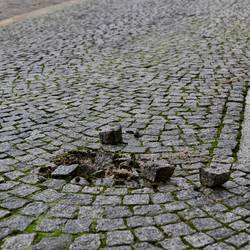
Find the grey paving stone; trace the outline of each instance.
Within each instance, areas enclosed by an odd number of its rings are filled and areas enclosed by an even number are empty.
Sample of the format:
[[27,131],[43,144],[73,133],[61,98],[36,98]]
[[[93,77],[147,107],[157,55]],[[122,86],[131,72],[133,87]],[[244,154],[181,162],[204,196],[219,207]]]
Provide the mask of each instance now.
[[18,234],[20,235],[10,237],[4,240],[4,242],[2,246],[2,249],[6,250],[9,249],[16,249],[18,250],[25,249],[29,248],[33,241],[35,237],[35,234]]
[[67,219],[60,219],[62,218],[58,219],[57,218],[55,219],[50,219],[46,218],[42,220],[40,224],[36,226],[35,230],[37,231],[44,232],[52,232],[56,230],[58,230],[65,224],[66,220]]
[[171,194],[167,193],[154,193],[156,194],[151,194],[151,196],[150,196],[153,203],[156,204],[164,203],[169,202],[174,200]]
[[139,227],[143,227],[155,225],[154,219],[151,217],[137,216],[133,216],[127,219],[127,224],[129,228]]
[[41,215],[43,213],[48,209],[48,205],[42,202],[33,202],[28,204],[23,208],[22,208],[20,212],[24,215],[37,217]]
[[81,186],[73,184],[67,184],[63,187],[62,191],[68,193],[74,193],[78,192],[82,189]]
[[127,245],[125,244],[129,245],[133,244],[134,240],[134,236],[133,235],[130,231],[126,230],[122,230],[124,231],[118,231],[108,232],[107,235],[107,244],[108,246],[123,245],[121,244]]
[[0,183],[0,191],[6,191],[11,189],[19,184],[19,182],[15,181],[7,181],[3,183]]
[[7,227],[0,227],[0,240],[4,239],[5,237],[11,234],[12,234],[13,231],[14,230]]
[[153,245],[153,244],[148,243],[144,242],[143,243],[139,243],[135,245],[135,249],[138,250],[157,250],[162,249],[158,247]]
[[100,219],[98,220],[97,221],[96,229],[99,233],[99,231],[112,231],[120,229],[125,229],[126,227],[124,223],[123,219]]
[[104,193],[108,195],[124,195],[128,193],[128,189],[127,188],[111,187],[112,188],[107,188]]
[[71,244],[69,249],[72,250],[96,250],[100,247],[101,243],[100,238],[98,234],[87,234],[89,235],[84,235],[79,237],[75,239],[75,241]]
[[232,246],[222,242],[218,242],[220,243],[216,243],[208,246],[203,249],[207,250],[232,250],[236,249]]
[[9,197],[7,198],[2,201],[0,206],[3,208],[9,209],[11,210],[19,208],[24,206],[28,201],[28,200],[16,197]]
[[0,219],[4,217],[5,217],[5,216],[10,214],[11,213],[7,210],[0,209]]
[[236,231],[242,231],[249,227],[248,223],[242,220],[238,220],[240,221],[236,221],[230,224],[229,223],[229,227]]
[[216,213],[215,216],[217,219],[218,220],[222,223],[224,224],[226,223],[230,223],[232,222],[240,219],[240,216],[237,215],[233,213],[229,212],[225,212],[223,213]]
[[11,180],[15,180],[19,178],[20,177],[26,175],[22,172],[17,170],[9,172],[8,172],[4,174],[4,176]]
[[186,220],[191,220],[189,219],[197,218],[206,217],[207,215],[206,213],[199,208],[193,208],[189,209],[178,212],[179,215]]
[[73,164],[71,165],[61,165],[56,168],[51,174],[53,178],[64,178],[69,176],[73,176],[77,171],[79,166],[78,164]]
[[22,184],[18,186],[9,192],[17,196],[21,197],[25,197],[39,190],[39,188],[34,186],[25,184]]
[[93,187],[85,186],[82,190],[83,193],[92,194],[101,194],[99,193],[103,191],[103,187]]
[[222,228],[213,229],[213,230],[205,232],[207,233],[207,234],[217,240],[220,240],[228,237],[232,235],[233,233],[234,235],[234,231],[229,228],[222,227]]
[[125,195],[123,199],[123,204],[126,205],[139,205],[148,204],[149,202],[149,196],[146,194],[135,194],[131,195]]
[[72,234],[76,234],[84,232],[88,232],[90,228],[92,221],[91,219],[83,218],[79,218],[81,219],[68,220],[63,230],[65,233]]
[[121,203],[121,198],[118,196],[110,196],[98,195],[95,200],[93,204],[94,205],[120,205]]
[[109,206],[105,208],[105,215],[109,218],[121,218],[128,217],[132,216],[132,212],[130,210],[127,206],[119,206],[111,207]]
[[[40,176],[33,174],[29,174],[19,180],[27,184],[35,184],[43,182],[41,180],[41,176]],[[45,177],[44,180],[46,180]]]
[[147,205],[143,206],[137,206],[133,207],[134,215],[142,215],[140,216],[144,215],[151,216],[157,215],[163,213],[163,210],[160,205]]
[[60,190],[66,183],[66,181],[62,179],[49,179],[45,181],[42,184],[42,186],[44,186],[50,189]]
[[166,212],[174,212],[182,210],[189,208],[188,207],[186,203],[179,201],[181,202],[175,202],[167,203],[165,206],[164,204]]
[[133,249],[129,246],[123,245],[125,246],[118,246],[110,247],[106,247],[105,250],[129,250]]
[[24,216],[20,215],[16,214],[18,215],[13,215],[1,221],[0,226],[1,227],[7,227],[14,230],[24,231],[34,220],[34,218],[32,217]]
[[160,230],[153,226],[148,226],[150,227],[146,227],[136,228],[134,231],[135,236],[137,237],[139,241],[149,241],[149,242],[162,240],[164,237],[163,233]]
[[223,225],[221,224],[212,218],[197,218],[192,220],[193,225],[199,230],[209,230],[221,227]]
[[165,249],[174,250],[179,249],[177,250],[181,249],[179,250],[187,249],[187,246],[182,242],[181,238],[177,237],[174,237],[170,239],[164,239],[164,240],[160,242],[160,245]]
[[44,238],[39,241],[39,243],[35,244],[32,248],[32,250],[45,250],[43,249],[50,250],[56,250],[68,248],[71,242],[71,237],[67,235],[66,236],[52,237]]
[[75,213],[78,208],[77,206],[73,205],[66,204],[62,203],[59,203],[50,209],[47,214],[50,217],[67,218],[73,218]]
[[162,214],[155,216],[154,217],[155,224],[159,226],[161,225],[170,224],[177,222],[180,220],[177,215],[176,215],[173,213],[168,213],[166,214]]
[[57,200],[63,196],[63,195],[56,191],[52,189],[49,189],[45,190],[39,193],[37,193],[31,197],[33,199],[39,201],[48,202],[52,202]]
[[95,219],[100,218],[102,217],[104,213],[104,209],[103,207],[95,206],[83,206],[79,208],[79,218],[86,218]]
[[93,200],[93,196],[92,195],[84,194],[66,194],[60,199],[64,204],[73,205],[81,205],[79,206],[89,205],[91,204]]
[[214,241],[211,237],[204,233],[196,233],[196,234],[185,236],[184,239],[191,245],[193,246],[191,247],[198,248],[203,247],[210,244],[214,242]]
[[169,236],[175,237],[188,235],[194,233],[195,231],[188,225],[182,222],[179,223],[166,225],[162,227],[163,231]]
[[239,248],[240,247],[244,245],[245,244],[250,242],[250,235],[246,233],[242,232],[242,233],[237,234],[230,237],[230,238],[224,241],[227,243],[229,243]]

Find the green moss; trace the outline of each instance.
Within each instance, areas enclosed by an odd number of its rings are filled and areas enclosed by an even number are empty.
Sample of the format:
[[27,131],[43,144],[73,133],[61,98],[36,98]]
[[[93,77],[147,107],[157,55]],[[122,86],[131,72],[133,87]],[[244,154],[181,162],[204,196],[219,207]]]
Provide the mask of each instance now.
[[47,233],[37,232],[36,235],[37,233],[34,243],[40,242],[39,241],[42,239],[48,237],[59,237],[65,234],[58,230],[56,231],[55,231],[51,233]]
[[235,162],[236,162],[238,158],[237,155],[240,148],[240,144],[242,135],[242,131],[244,118],[246,103],[246,98],[248,91],[249,87],[247,86],[246,85],[244,91],[243,95],[244,97],[242,110],[241,110],[240,114],[239,127],[236,140],[237,140],[237,144],[233,150],[233,157]]

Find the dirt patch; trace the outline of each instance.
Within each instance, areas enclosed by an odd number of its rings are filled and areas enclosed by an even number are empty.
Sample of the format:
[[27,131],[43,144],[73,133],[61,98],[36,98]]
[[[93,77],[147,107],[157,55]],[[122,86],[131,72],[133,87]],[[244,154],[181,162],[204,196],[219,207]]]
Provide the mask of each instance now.
[[40,168],[39,173],[46,177],[70,179],[82,177],[91,183],[99,178],[107,178],[112,179],[114,185],[125,185],[134,187],[149,186],[155,185],[164,182],[171,177],[175,169],[166,162],[144,161],[139,155],[120,153],[115,153],[90,150],[92,151],[71,151],[55,157],[53,161],[53,165],[51,166]]

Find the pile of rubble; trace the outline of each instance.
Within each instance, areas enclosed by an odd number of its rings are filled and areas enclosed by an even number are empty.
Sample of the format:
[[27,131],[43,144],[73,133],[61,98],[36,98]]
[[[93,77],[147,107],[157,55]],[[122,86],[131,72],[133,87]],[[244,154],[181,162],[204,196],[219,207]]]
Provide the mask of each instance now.
[[[157,184],[163,182],[165,182],[174,174],[175,166],[170,164],[165,160],[160,159],[147,161],[143,160],[139,155],[119,153],[106,152],[102,150],[87,150],[83,151],[72,151],[58,156],[54,159],[54,163],[50,166],[40,168],[39,173],[44,176],[55,178],[73,178],[80,179],[81,176],[90,182],[98,178],[112,178],[115,185],[125,185],[135,187]],[[230,179],[230,169],[221,169],[214,166],[200,169],[200,181],[203,186],[211,187],[220,186]],[[123,143],[122,130],[121,126],[114,127],[106,127],[99,135],[102,144],[117,145]]]

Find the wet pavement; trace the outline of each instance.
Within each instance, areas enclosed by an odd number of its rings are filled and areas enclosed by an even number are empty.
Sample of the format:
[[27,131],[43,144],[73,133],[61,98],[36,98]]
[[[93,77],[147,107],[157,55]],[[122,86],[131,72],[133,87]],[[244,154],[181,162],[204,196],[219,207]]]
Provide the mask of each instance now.
[[[57,12],[0,28],[0,173],[0,236],[2,249],[159,249],[250,249],[250,176],[249,161],[241,160],[248,151],[247,131],[246,136],[240,137],[244,110],[248,110],[246,97],[249,85],[250,39],[250,0],[207,1],[203,0],[147,1],[137,0],[121,1],[93,0],[69,7]],[[154,188],[113,187],[111,179],[97,180],[94,184],[83,179],[79,182],[69,180],[43,179],[37,173],[38,168],[50,163],[52,158],[60,153],[83,148],[91,148],[142,154],[149,158],[162,158],[177,166],[173,176],[166,184]],[[200,187],[198,170],[212,165],[232,167],[231,179],[221,188],[213,189]],[[116,147],[102,146],[97,133],[107,124],[122,124],[125,144]],[[141,136],[136,138],[125,130],[138,130]]]

